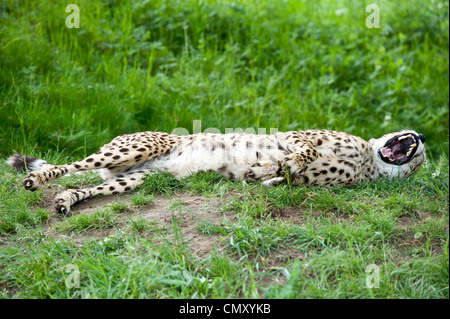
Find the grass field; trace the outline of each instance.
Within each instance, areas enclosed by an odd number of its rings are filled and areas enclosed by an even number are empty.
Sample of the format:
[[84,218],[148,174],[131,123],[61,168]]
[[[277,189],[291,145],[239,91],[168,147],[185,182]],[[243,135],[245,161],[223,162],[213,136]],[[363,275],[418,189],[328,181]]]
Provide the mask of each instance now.
[[[302,1],[298,0],[182,1],[76,1],[80,9],[80,28],[66,28],[66,1],[0,0],[0,296],[4,298],[449,298],[448,230],[449,162],[449,4],[443,1],[376,1],[380,11],[380,28],[366,28],[366,6],[374,1]],[[51,203],[55,192],[65,188],[97,184],[100,178],[94,174],[64,178],[37,192],[27,192],[19,185],[25,174],[17,174],[3,162],[15,152],[37,156],[57,165],[87,156],[119,134],[150,130],[171,132],[178,127],[193,132],[196,119],[205,128],[268,130],[336,129],[368,139],[408,127],[426,135],[428,162],[412,179],[364,183],[347,189],[280,186],[268,189],[256,184],[235,183],[209,172],[178,181],[166,174],[157,174],[131,194],[96,199],[74,206],[74,214],[68,217],[55,215]],[[378,286],[369,289],[366,282],[374,276],[373,266],[379,271]]]

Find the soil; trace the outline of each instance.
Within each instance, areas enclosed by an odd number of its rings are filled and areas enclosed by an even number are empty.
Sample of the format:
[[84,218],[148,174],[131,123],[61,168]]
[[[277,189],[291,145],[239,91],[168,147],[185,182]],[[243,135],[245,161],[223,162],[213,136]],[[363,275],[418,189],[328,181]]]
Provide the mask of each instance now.
[[[175,242],[180,239],[191,249],[193,254],[201,258],[209,255],[216,249],[222,253],[229,239],[226,235],[208,232],[204,227],[221,226],[225,221],[236,221],[236,215],[234,211],[224,209],[233,198],[232,194],[224,198],[211,197],[183,192],[170,195],[172,196],[157,195],[152,203],[140,206],[134,206],[130,200],[131,194],[119,194],[112,196],[96,197],[80,202],[72,207],[71,215],[90,214],[97,210],[118,202],[129,204],[131,209],[122,212],[119,221],[120,226],[118,228],[125,229],[129,226],[129,219],[137,219],[141,218],[155,223],[167,231],[163,231],[166,241]],[[44,190],[44,200],[42,206],[52,213],[44,229],[46,236],[57,238],[69,237],[75,242],[80,244],[84,241],[110,237],[117,234],[117,227],[108,229],[94,229],[76,232],[71,234],[56,232],[52,229],[53,224],[64,221],[67,217],[56,213],[53,208],[54,195],[59,191],[56,186],[50,186]],[[269,212],[271,218],[283,220],[301,225],[307,223],[309,219],[299,207],[286,207],[282,208],[271,208]],[[280,251],[279,254],[275,253],[271,258],[260,262],[269,268],[283,266],[292,258],[298,258],[300,254],[296,251]],[[179,229],[178,234],[174,230],[174,221]],[[164,239],[154,239],[159,242]],[[148,236],[155,237],[155,233]]]
[[[121,194],[110,196],[92,198],[77,204],[72,207],[71,215],[90,214],[97,210],[118,202],[131,205],[130,209],[123,212],[119,220],[120,228],[126,228],[129,220],[142,218],[155,223],[168,230],[166,239],[175,241],[174,222],[176,222],[181,232],[177,234],[178,240],[182,238],[183,242],[189,245],[193,253],[200,257],[210,254],[216,248],[221,250],[222,241],[219,234],[202,233],[202,225],[219,226],[225,219],[234,220],[235,216],[234,212],[221,209],[227,204],[227,199],[195,195],[187,193],[177,193],[170,196],[157,195],[152,203],[140,206],[132,205],[129,194]],[[116,235],[117,229],[90,230],[68,234],[56,233],[51,227],[53,223],[64,221],[67,217],[57,214],[53,208],[53,202],[56,190],[49,188],[44,190],[44,201],[42,206],[52,213],[44,229],[47,236],[56,237],[65,237],[69,236],[76,242],[109,237]]]

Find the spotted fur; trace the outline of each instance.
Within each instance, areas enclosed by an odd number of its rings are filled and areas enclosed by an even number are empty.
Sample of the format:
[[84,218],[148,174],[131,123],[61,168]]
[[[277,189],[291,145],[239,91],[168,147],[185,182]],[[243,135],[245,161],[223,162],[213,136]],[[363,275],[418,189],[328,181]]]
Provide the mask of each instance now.
[[[24,188],[31,191],[39,189],[47,183],[64,175],[89,170],[98,170],[104,181],[101,185],[86,189],[69,189],[57,195],[55,201],[55,207],[58,212],[68,213],[73,204],[96,195],[112,195],[128,191],[141,184],[144,176],[159,171],[166,171],[179,178],[201,171],[215,171],[232,180],[259,181],[265,185],[270,186],[286,182],[288,175],[293,184],[328,185],[348,186],[366,180],[375,180],[381,176],[406,178],[415,172],[425,160],[424,138],[418,138],[419,134],[413,131],[405,131],[388,134],[378,139],[366,140],[343,132],[323,130],[281,132],[269,135],[255,135],[239,133],[225,134],[215,134],[205,133],[183,136],[157,132],[144,132],[119,136],[101,148],[99,152],[79,161],[59,166],[54,166],[42,160],[16,155],[8,159],[8,163],[20,170],[26,167],[33,170],[23,181]],[[413,134],[418,142],[413,156],[403,165],[392,165],[379,152],[389,140],[406,134]]]

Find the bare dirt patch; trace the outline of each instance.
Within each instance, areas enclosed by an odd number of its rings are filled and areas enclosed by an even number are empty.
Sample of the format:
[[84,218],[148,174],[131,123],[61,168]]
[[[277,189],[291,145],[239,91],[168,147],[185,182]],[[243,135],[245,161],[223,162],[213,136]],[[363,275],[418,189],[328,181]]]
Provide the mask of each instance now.
[[[176,229],[175,222],[178,226],[182,234],[177,234],[178,238],[182,237],[183,242],[188,244],[192,251],[199,256],[203,256],[212,252],[215,246],[220,249],[222,242],[217,234],[208,234],[202,231],[202,227],[206,222],[212,225],[219,226],[227,219],[233,221],[235,213],[230,211],[225,211],[221,208],[226,204],[226,200],[218,198],[195,195],[184,193],[179,193],[170,197],[158,196],[153,204],[139,208],[139,215],[143,218],[150,221],[154,221],[168,225],[172,229]],[[168,240],[175,240],[175,231],[168,231]]]
[[[418,226],[430,220],[440,218],[435,216],[431,212],[423,211],[416,211],[412,214],[406,214],[398,217],[395,231],[397,235],[391,240],[401,252],[411,251],[414,249],[419,249],[425,245],[427,241],[432,255],[441,255],[443,252],[441,240],[434,238],[430,239],[425,230],[423,232],[417,229]],[[448,223],[445,227],[445,230],[448,234]],[[406,252],[404,255],[408,255]]]
[[[170,196],[156,195],[154,201],[150,204],[139,206],[134,205],[130,199],[133,195],[132,193],[118,194],[113,196],[95,197],[76,204],[72,208],[71,215],[91,214],[98,210],[109,209],[110,205],[119,202],[126,204],[130,207],[120,214],[118,219],[119,227],[100,229],[95,228],[71,233],[63,233],[55,231],[51,226],[56,223],[64,222],[67,217],[56,213],[53,207],[54,197],[58,191],[58,187],[52,186],[44,189],[44,199],[40,206],[51,212],[49,219],[43,229],[47,236],[56,238],[69,237],[75,242],[80,244],[87,240],[94,240],[116,236],[119,228],[126,231],[130,228],[130,220],[143,219],[160,226],[165,230],[157,234],[150,232],[139,233],[139,236],[150,237],[159,242],[166,241],[175,243],[179,239],[190,248],[195,255],[202,257],[209,255],[216,249],[222,252],[229,239],[224,234],[211,233],[205,228],[214,226],[221,227],[225,221],[236,221],[236,212],[224,209],[232,201],[234,194],[223,198],[194,194],[185,192],[175,193]],[[271,218],[284,220],[292,224],[304,225],[309,223],[317,217],[318,212],[306,212],[300,207],[271,207],[268,212]],[[268,267],[278,267],[288,262],[290,258],[286,258],[285,253],[275,253],[273,258],[269,258],[263,263],[267,263]],[[289,257],[299,258],[297,253]],[[163,233],[164,237],[156,238]]]
[[304,215],[304,211],[300,208],[296,207],[292,207],[288,206],[290,207],[282,207],[284,208],[274,207],[270,208],[269,212],[274,219],[280,219],[297,224],[302,225],[304,225],[307,221],[308,217]]
[[[164,234],[167,240],[174,241],[176,236],[189,246],[196,255],[201,256],[211,253],[215,247],[220,248],[222,242],[219,235],[202,232],[202,225],[206,224],[220,226],[224,219],[234,220],[235,213],[231,211],[225,211],[221,208],[227,203],[227,199],[203,196],[186,193],[178,193],[170,196],[157,195],[152,203],[140,206],[133,205],[129,194],[120,194],[112,196],[97,197],[84,201],[73,206],[71,215],[90,214],[98,210],[107,209],[111,205],[118,202],[126,203],[131,207],[120,215],[118,220],[121,228],[126,230],[130,219],[136,220],[142,218],[148,221],[163,225],[166,230]],[[44,229],[49,237],[69,237],[75,241],[80,243],[84,241],[108,237],[116,235],[117,229],[92,229],[66,234],[57,233],[51,227],[53,223],[64,221],[66,217],[56,213],[53,208],[53,200],[57,191],[52,188],[45,188],[44,193],[45,198],[41,206],[52,212]],[[173,223],[177,223],[179,233],[175,234]]]

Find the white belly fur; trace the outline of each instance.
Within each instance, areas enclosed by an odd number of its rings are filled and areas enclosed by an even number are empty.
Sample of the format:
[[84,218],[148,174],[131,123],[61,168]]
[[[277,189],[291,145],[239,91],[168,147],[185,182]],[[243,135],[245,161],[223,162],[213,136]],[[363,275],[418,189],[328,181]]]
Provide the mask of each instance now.
[[277,134],[271,135],[262,135],[240,134],[237,133],[233,134],[200,134],[183,137],[181,143],[174,147],[169,153],[144,163],[141,169],[157,170],[166,171],[177,177],[184,177],[197,172],[210,170],[220,172],[224,170],[232,171],[235,177],[239,179],[243,179],[245,174],[252,165],[258,162],[271,161],[281,161],[288,152],[283,149],[279,149],[279,144],[277,138]]

